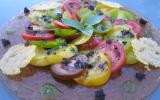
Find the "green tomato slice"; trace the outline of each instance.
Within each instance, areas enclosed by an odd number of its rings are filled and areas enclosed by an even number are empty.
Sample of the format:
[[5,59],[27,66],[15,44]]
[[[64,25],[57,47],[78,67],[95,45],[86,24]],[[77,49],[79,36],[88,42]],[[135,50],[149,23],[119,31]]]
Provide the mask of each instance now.
[[73,35],[77,33],[77,30],[73,29],[58,29],[54,30],[56,36],[63,37],[63,38],[69,36]]
[[78,38],[75,39],[70,43],[76,45],[80,45],[86,43],[90,38],[91,37],[84,34],[83,34]]
[[63,62],[64,57],[65,58],[68,59],[72,57],[76,54],[77,54],[78,51],[76,46],[74,45],[67,45],[69,46],[57,49],[51,49],[50,53],[48,55],[48,50],[46,50],[42,48],[36,48],[36,54],[32,59],[30,63],[31,65],[40,66],[45,66],[53,64],[55,64]]
[[59,46],[66,43],[67,42],[63,39],[59,39],[61,38],[57,39],[53,41],[28,41],[29,44],[36,45],[37,47],[44,48],[59,48]]

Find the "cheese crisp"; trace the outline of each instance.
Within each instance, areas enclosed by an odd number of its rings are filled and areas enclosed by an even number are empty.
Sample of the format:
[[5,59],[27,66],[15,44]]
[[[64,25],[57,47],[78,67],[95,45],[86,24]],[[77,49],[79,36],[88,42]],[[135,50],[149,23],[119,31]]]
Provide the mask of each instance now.
[[136,39],[132,40],[132,42],[133,50],[135,54],[137,59],[142,63],[146,65],[151,65],[155,67],[160,67],[160,48],[157,43],[150,38],[139,38],[141,39]]
[[33,57],[35,56],[35,52],[36,46],[25,46],[22,44],[18,44],[16,45],[11,47],[4,55],[0,61],[0,69],[4,74],[8,75],[12,75],[19,74],[21,72],[20,69],[26,67],[30,62],[32,58]]

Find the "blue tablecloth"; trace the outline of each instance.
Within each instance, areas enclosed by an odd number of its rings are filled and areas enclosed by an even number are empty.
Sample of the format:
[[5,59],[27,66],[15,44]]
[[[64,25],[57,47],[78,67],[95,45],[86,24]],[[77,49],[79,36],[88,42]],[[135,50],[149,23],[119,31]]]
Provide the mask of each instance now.
[[[160,6],[160,1],[158,0],[112,0],[110,1],[115,1],[121,3],[121,4],[130,8],[144,16],[151,22],[159,29],[160,29],[160,10],[159,12]],[[0,25],[2,25],[9,19],[13,16],[20,12],[26,6],[30,6],[42,0],[1,0],[0,13]],[[0,83],[0,100],[16,100],[17,98],[13,95],[12,94],[4,85],[5,84]],[[148,100],[160,100],[160,87],[152,94],[146,99]]]

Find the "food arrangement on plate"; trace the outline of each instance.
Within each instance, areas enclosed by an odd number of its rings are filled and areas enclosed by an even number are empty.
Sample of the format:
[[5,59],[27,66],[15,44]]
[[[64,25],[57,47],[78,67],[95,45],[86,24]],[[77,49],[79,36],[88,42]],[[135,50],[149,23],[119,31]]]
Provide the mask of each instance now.
[[1,60],[0,59],[1,81],[4,82],[21,100],[54,100],[52,99],[61,100],[109,100],[139,100],[143,99],[153,91],[160,82],[159,78],[160,56],[160,48],[157,43],[160,38],[157,31],[154,28],[148,21],[141,16],[129,10],[118,3],[102,0],[93,1],[89,0],[66,0],[64,1],[46,1],[35,5],[31,8],[24,7],[24,12],[8,22],[0,31],[2,45],[0,54]]

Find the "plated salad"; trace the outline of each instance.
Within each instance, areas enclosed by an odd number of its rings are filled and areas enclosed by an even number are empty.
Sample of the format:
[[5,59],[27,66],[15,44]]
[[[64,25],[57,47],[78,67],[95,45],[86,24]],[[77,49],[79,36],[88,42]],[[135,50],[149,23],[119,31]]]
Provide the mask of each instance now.
[[[134,65],[138,63],[143,64],[142,68],[145,68],[149,70],[153,67],[160,67],[160,48],[156,42],[151,39],[144,36],[144,29],[148,23],[144,18],[140,18],[135,14],[123,8],[120,4],[107,1],[103,0],[94,1],[86,0],[66,0],[62,3],[54,1],[44,2],[38,4],[29,9],[30,8],[24,7],[24,14],[28,19],[29,23],[25,30],[21,33],[21,37],[25,43],[15,45],[9,49],[0,61],[0,68],[3,73],[7,75],[14,75],[19,74],[24,72],[19,69],[26,67],[28,64],[37,67],[44,69],[49,67],[50,73],[52,74],[53,78],[64,81],[74,81],[79,84],[86,87],[94,87],[106,85],[112,77],[121,71],[125,65]],[[135,76],[139,81],[145,79],[145,74],[142,72],[138,72]],[[7,47],[10,41],[2,40],[3,44]],[[14,66],[11,69],[10,66]]]

